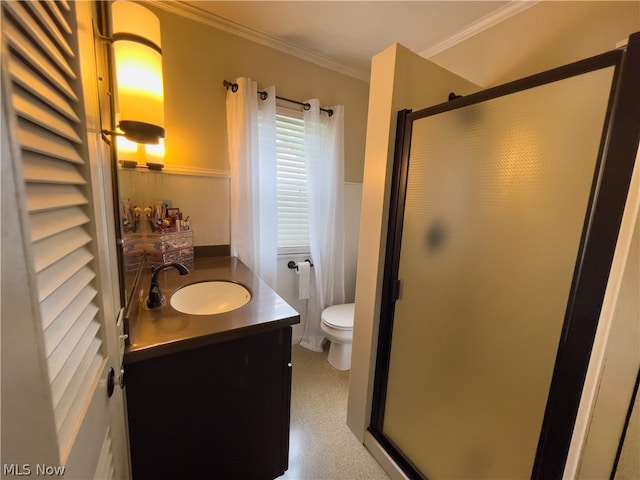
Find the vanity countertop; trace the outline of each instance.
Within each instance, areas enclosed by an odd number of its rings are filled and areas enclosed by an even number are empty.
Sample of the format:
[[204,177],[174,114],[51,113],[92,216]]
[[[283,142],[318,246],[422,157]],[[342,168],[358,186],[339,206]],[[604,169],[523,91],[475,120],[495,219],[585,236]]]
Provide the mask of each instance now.
[[[128,364],[186,350],[284,327],[299,323],[300,315],[236,257],[208,257],[195,259],[195,266],[189,267],[190,273],[182,277],[176,269],[167,269],[159,275],[160,284],[167,303],[161,308],[150,310],[143,306],[148,293],[151,275],[150,268],[141,275],[132,303],[134,308],[130,308],[129,319],[129,344],[125,349],[124,363]],[[171,294],[181,287],[189,284],[212,280],[224,280],[240,283],[249,289],[252,297],[249,303],[233,311],[211,315],[192,315],[182,313],[172,308],[169,301]]]

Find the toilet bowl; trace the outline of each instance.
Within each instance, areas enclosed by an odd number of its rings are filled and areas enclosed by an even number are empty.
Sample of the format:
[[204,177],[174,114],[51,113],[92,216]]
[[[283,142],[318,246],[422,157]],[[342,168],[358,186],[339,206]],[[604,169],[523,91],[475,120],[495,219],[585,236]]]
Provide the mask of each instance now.
[[329,363],[335,368],[339,370],[350,370],[351,360],[355,303],[335,305],[327,308],[322,312],[321,319],[321,327],[327,338],[331,343],[328,358]]

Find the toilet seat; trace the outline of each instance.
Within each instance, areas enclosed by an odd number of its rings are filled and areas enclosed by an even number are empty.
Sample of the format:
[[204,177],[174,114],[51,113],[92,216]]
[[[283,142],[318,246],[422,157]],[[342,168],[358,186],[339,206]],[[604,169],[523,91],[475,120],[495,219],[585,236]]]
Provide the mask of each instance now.
[[337,330],[353,330],[354,320],[354,311],[355,303],[336,305],[327,308],[322,312],[321,319],[326,325]]

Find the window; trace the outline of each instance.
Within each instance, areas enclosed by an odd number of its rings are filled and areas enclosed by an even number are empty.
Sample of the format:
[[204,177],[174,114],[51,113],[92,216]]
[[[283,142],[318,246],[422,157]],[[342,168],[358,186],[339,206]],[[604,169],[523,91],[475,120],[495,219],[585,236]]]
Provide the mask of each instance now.
[[276,113],[277,184],[278,233],[277,238],[279,254],[295,253],[309,253],[309,248],[308,208],[307,201],[307,178],[304,143],[304,122],[302,112],[277,106]]

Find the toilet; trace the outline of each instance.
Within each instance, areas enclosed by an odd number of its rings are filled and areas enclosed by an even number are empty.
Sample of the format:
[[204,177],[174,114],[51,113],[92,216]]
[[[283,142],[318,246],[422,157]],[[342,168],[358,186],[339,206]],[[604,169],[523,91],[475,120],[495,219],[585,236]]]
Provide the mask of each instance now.
[[327,338],[331,343],[328,358],[329,363],[335,368],[339,370],[350,370],[351,360],[355,303],[335,305],[327,308],[321,313],[321,327]]

